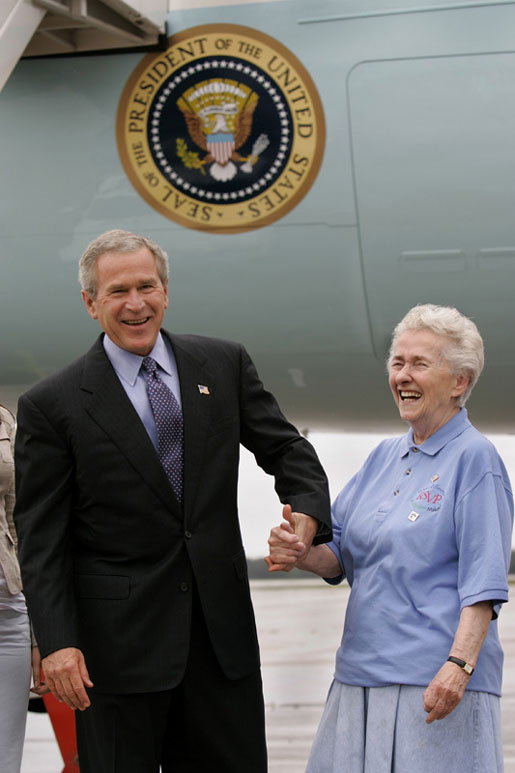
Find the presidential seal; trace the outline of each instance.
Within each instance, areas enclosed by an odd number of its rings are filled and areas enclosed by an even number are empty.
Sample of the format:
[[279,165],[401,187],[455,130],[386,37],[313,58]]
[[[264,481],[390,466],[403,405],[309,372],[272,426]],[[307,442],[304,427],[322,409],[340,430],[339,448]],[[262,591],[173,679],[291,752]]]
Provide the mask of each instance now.
[[325,123],[320,99],[310,76],[296,57],[276,40],[258,31],[238,25],[212,24],[191,28],[171,37],[166,51],[146,56],[132,74],[121,96],[117,119],[117,142],[124,169],[139,194],[161,214],[187,227],[213,232],[236,233],[268,225],[286,214],[300,201],[312,185],[321,164],[325,142]]

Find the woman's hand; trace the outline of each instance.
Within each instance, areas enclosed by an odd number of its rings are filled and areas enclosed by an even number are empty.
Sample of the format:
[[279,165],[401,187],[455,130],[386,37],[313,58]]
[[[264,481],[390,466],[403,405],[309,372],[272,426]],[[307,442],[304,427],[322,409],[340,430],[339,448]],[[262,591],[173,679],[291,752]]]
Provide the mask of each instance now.
[[[428,715],[425,722],[430,723],[437,719],[443,719],[458,705],[462,698],[470,677],[460,666],[452,662],[447,661],[440,669],[427,688],[424,694],[424,708]],[[492,618],[492,601],[483,601],[463,608],[460,615],[460,619],[450,654],[474,665],[477,663],[478,656]]]
[[31,654],[32,662],[32,666],[33,686],[31,687],[31,691],[39,696],[42,696],[50,691],[49,687],[42,681],[41,666],[41,660],[38,646],[33,646]]
[[451,662],[445,662],[437,673],[425,691],[423,699],[424,710],[429,713],[425,722],[429,724],[435,720],[439,720],[444,718],[450,714],[454,708],[458,705],[462,698],[470,678],[468,674],[456,664]]

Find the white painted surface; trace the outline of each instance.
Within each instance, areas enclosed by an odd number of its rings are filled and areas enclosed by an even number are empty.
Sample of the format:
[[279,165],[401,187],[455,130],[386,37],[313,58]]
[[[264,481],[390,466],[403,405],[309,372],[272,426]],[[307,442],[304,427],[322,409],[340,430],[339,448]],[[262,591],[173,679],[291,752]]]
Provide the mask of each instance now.
[[31,0],[4,0],[0,5],[0,92],[23,52],[45,15],[46,11],[33,5]]

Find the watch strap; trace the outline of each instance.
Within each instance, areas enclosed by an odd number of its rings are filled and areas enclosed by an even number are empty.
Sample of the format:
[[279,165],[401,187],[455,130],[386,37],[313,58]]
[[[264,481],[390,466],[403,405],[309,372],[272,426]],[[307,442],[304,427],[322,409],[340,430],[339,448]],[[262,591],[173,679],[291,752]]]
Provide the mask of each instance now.
[[475,669],[472,665],[461,659],[453,656],[449,656],[447,661],[454,663],[464,670],[470,677]]

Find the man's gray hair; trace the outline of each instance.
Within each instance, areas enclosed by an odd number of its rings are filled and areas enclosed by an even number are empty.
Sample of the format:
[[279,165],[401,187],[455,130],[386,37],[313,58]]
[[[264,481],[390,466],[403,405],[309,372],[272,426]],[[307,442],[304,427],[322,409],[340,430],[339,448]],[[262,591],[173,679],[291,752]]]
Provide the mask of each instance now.
[[89,244],[80,259],[79,264],[79,281],[82,289],[88,292],[92,299],[96,297],[97,288],[96,266],[98,258],[102,255],[109,252],[117,253],[134,252],[146,247],[153,255],[156,263],[157,273],[164,286],[168,280],[169,272],[168,256],[161,247],[148,238],[125,230],[117,229],[106,232],[99,236]]
[[420,304],[410,309],[394,329],[387,362],[389,370],[393,357],[393,350],[398,338],[407,331],[415,331],[428,330],[446,339],[442,351],[442,355],[453,374],[465,374],[469,376],[469,385],[463,394],[455,399],[458,406],[464,406],[480,376],[484,365],[484,350],[482,338],[475,323],[455,308],[439,306],[432,304]]

